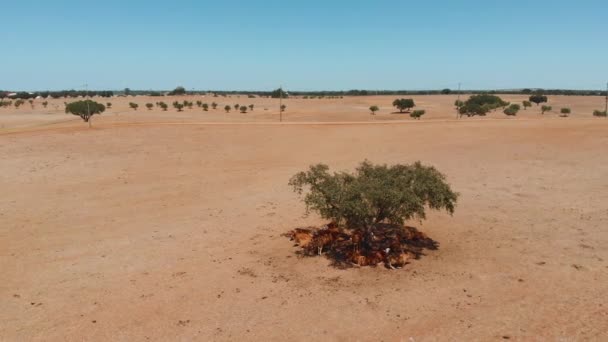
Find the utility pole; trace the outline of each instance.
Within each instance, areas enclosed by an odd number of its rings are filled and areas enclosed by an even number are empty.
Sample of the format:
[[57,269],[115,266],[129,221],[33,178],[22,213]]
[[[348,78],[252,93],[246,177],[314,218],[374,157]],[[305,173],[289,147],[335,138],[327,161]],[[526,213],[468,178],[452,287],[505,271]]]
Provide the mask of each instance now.
[[605,109],[604,113],[607,114],[608,114],[608,84],[607,82],[606,94],[605,105]]
[[89,103],[88,96],[88,84],[86,84],[84,85],[85,89],[85,97],[87,105],[87,115],[89,128],[91,128],[91,120]]
[[280,113],[280,122],[282,122],[282,114],[283,110],[282,105],[282,95],[283,93],[282,84],[279,89],[279,93],[280,103],[279,107]]
[[[461,84],[459,81],[458,86],[458,90],[457,103],[460,103],[460,96],[461,88]],[[459,116],[459,109],[460,109],[457,105],[457,115],[456,117],[458,120]]]

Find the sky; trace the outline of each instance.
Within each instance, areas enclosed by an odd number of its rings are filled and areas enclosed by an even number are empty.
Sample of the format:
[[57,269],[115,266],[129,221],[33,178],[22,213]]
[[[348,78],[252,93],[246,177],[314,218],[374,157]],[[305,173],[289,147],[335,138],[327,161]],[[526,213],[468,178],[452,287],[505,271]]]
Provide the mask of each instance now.
[[70,0],[43,1],[0,0],[0,90],[45,90],[82,89],[85,83],[91,89],[172,89],[178,86],[200,90],[270,90],[280,86],[292,90],[402,89],[407,90],[457,88],[460,82],[465,89],[563,88],[574,89],[604,89],[608,80],[608,0],[546,0],[524,1],[452,0],[400,1],[378,0],[239,1],[221,0],[210,1]]

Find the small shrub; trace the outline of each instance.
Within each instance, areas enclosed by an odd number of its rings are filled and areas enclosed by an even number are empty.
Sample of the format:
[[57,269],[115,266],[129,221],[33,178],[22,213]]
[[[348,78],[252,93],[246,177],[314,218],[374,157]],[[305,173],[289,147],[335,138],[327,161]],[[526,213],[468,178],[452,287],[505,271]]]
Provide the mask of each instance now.
[[593,112],[593,116],[598,117],[607,117],[608,115],[608,113],[605,111],[596,110]]
[[375,105],[371,105],[369,109],[372,115],[375,115],[376,112],[379,111],[379,107]]
[[243,113],[247,113],[247,106],[241,106],[240,108],[240,112]]
[[240,106],[239,104],[235,104],[234,107],[235,110],[239,110]]
[[527,111],[527,108],[532,106],[531,102],[529,101],[523,101],[522,103],[525,111],[526,109]]
[[107,101],[106,106],[108,109],[112,108],[112,103],[108,102]]
[[253,111],[254,109],[254,104],[250,104],[249,107],[250,111]]
[[138,104],[136,103],[130,102],[129,105],[129,107],[135,110],[139,109],[138,108]]
[[44,101],[43,103],[42,101],[42,106],[46,109],[48,105],[48,101]]
[[202,104],[202,107],[204,111],[208,111],[209,107],[210,106],[206,103]]
[[168,107],[168,105],[164,102],[159,102],[158,105],[163,111],[167,111]]
[[517,104],[511,104],[509,107],[504,110],[504,114],[508,115],[509,116],[514,116],[519,112],[520,108],[521,107]]
[[20,99],[18,101],[17,99],[14,103],[15,108],[17,108],[17,109],[22,105],[26,102],[25,101]]
[[285,105],[281,105],[281,109],[280,107],[281,112],[285,112],[287,106]]
[[231,111],[232,107],[228,105],[227,104],[224,108],[224,110],[227,112],[225,113],[229,113]]
[[562,114],[559,116],[563,117],[567,117],[571,112],[571,109],[566,107],[565,108],[561,108],[560,113]]
[[218,104],[215,102],[214,101],[211,105],[212,109],[216,110],[215,109],[217,108]]
[[154,106],[154,104],[152,103],[146,103],[146,106],[148,110],[151,110]]
[[425,110],[414,110],[410,115],[412,118],[420,120],[421,117],[426,113]]

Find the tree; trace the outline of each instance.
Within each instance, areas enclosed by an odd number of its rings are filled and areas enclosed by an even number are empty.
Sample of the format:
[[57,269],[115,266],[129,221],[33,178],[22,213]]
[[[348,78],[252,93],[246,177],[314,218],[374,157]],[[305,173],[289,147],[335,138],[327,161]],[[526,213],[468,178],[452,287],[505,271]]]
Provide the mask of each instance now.
[[375,105],[371,105],[373,106],[370,106],[369,110],[370,110],[372,115],[375,115],[375,112],[379,111],[379,107]]
[[202,106],[202,107],[204,111],[208,111],[209,107],[210,106],[206,103],[205,102]]
[[231,106],[227,105],[224,107],[224,110],[227,112],[225,113],[229,113],[232,108]]
[[426,113],[425,110],[414,110],[410,115],[412,118],[420,120],[421,117]]
[[441,92],[441,94],[446,95],[451,94],[451,89],[445,88],[447,89],[443,89]]
[[253,111],[254,109],[254,104],[250,104],[249,107],[250,111]]
[[472,95],[459,109],[460,116],[467,115],[468,117],[477,115],[481,116],[485,116],[489,112],[498,108],[505,107],[508,103],[504,101],[499,97],[494,95],[486,94]]
[[607,117],[608,115],[608,113],[606,111],[594,110],[593,115],[593,116],[598,117]]
[[112,106],[112,103],[108,102],[107,101],[106,106],[109,110]]
[[534,103],[538,106],[541,103],[546,103],[547,101],[547,96],[546,96],[538,94],[530,96],[529,101]]
[[48,104],[48,101],[43,101],[45,102],[42,102],[43,107],[46,108],[47,108]]
[[566,107],[567,108],[561,108],[560,113],[561,111],[561,115],[559,116],[566,117],[571,113],[571,109]]
[[529,101],[523,101],[522,103],[525,111],[526,109],[527,111],[527,108],[532,106],[531,102]]
[[460,100],[456,100],[454,103],[454,105],[457,110],[461,108],[463,105],[464,107],[464,102]]
[[239,110],[240,106],[239,104],[235,104],[234,107],[235,110]]
[[26,102],[25,101],[20,99],[18,101],[17,99],[14,103],[15,108],[17,108],[17,109],[22,105]]
[[180,86],[178,86],[172,91],[167,94],[173,96],[178,95],[185,95],[186,93],[186,89],[184,87]]
[[168,107],[168,105],[167,104],[163,102],[159,102],[158,106],[164,111],[167,111]]
[[271,93],[271,98],[288,98],[288,94],[281,88],[280,88],[273,90]]
[[[364,161],[353,173],[345,172],[330,173],[328,165],[320,164],[310,166],[308,171],[298,173],[290,179],[289,184],[298,195],[304,194],[303,199],[307,212],[314,211],[337,226],[352,233],[350,250],[361,248],[363,254],[380,250],[387,254],[391,251],[384,250],[385,246],[379,246],[376,237],[384,235],[396,225],[402,226],[407,220],[416,219],[422,220],[426,218],[426,209],[444,210],[453,215],[459,194],[453,191],[443,175],[432,166],[425,166],[418,162],[413,164],[377,165]],[[396,246],[389,246],[392,250],[400,248],[400,243]],[[355,236],[361,242],[353,242]]]
[[247,111],[247,106],[241,106],[240,109],[241,113],[246,113]]
[[552,107],[547,105],[543,105],[541,108],[541,112],[544,116],[545,111],[546,112],[552,111]]
[[397,99],[393,101],[393,106],[399,109],[400,113],[403,113],[404,109],[407,113],[411,108],[415,107],[415,104],[413,99],[407,99],[401,98],[403,99]]
[[125,96],[127,96],[131,95],[131,91],[130,88],[125,88],[124,91]]
[[84,121],[89,123],[89,128],[91,125],[91,119],[93,115],[102,113],[105,111],[105,107],[103,104],[90,100],[85,100],[83,101],[78,101],[67,104],[66,103],[65,112],[81,117]]
[[138,104],[136,103],[130,102],[129,105],[129,107],[135,110],[137,110],[138,106]]
[[281,112],[285,112],[287,106],[285,105],[281,105],[281,109],[280,107]]
[[202,101],[198,100],[199,101],[196,101],[197,108],[198,106],[200,108],[202,105]]
[[213,110],[214,108],[214,111],[217,107],[219,105],[215,102],[212,102],[211,106]]
[[509,107],[504,110],[504,114],[508,115],[509,116],[515,116],[518,112],[520,110],[520,106],[517,104],[511,104]]
[[152,103],[147,103],[146,106],[148,110],[151,110],[154,106],[154,104]]
[[183,110],[184,106],[184,104],[177,101],[174,101],[172,104],[174,108],[176,108],[178,112],[181,112]]

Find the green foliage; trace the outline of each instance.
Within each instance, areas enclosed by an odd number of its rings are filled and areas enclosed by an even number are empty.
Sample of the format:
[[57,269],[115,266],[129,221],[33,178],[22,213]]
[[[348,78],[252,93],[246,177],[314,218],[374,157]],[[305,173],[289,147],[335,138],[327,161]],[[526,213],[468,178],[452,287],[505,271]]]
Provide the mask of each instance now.
[[225,113],[229,113],[231,111],[232,107],[228,105],[227,104],[224,108],[224,110],[227,112]]
[[146,106],[148,110],[151,110],[154,106],[154,104],[152,103],[146,103],[145,107]]
[[246,113],[247,111],[247,106],[241,106],[240,108],[240,112],[242,113]]
[[184,106],[184,104],[177,101],[174,101],[172,104],[175,109],[177,109],[178,112],[181,112],[183,110]]
[[547,96],[545,96],[540,94],[536,94],[531,96],[530,95],[529,101],[534,103],[538,106],[541,103],[545,103],[548,101]]
[[168,105],[164,102],[159,102],[158,105],[163,111],[167,111],[168,107]]
[[486,94],[472,95],[459,109],[459,113],[462,115],[473,116],[477,115],[481,116],[485,116],[489,112],[496,109],[506,106],[508,103],[504,101],[499,97],[494,95]]
[[185,95],[186,93],[185,87],[179,86],[172,91],[167,94],[173,96],[178,95]]
[[460,109],[463,105],[464,107],[464,102],[461,100],[457,100],[454,103],[454,107],[455,105],[456,109]]
[[270,95],[272,99],[273,98],[288,98],[288,94],[281,88],[280,88],[273,90]]
[[543,105],[541,108],[541,113],[544,114],[545,112],[549,112],[552,111],[552,107],[547,105]]
[[67,104],[66,103],[65,112],[81,117],[85,122],[89,122],[89,121],[93,115],[102,113],[105,111],[105,107],[103,104],[90,100],[85,100],[83,101],[78,101]]
[[211,107],[215,110],[217,108],[218,104],[215,102],[214,101],[211,105]]
[[519,112],[520,108],[521,107],[517,104],[511,104],[509,107],[504,110],[504,114],[508,115],[509,116],[514,116]]
[[135,110],[139,109],[138,108],[138,104],[136,103],[130,102],[129,105],[129,107]]
[[525,111],[526,109],[527,111],[527,108],[532,106],[531,102],[529,101],[523,101],[522,103]]
[[370,106],[369,110],[370,110],[372,115],[375,115],[375,112],[379,111],[379,107],[375,105],[371,105],[373,106]]
[[593,115],[593,116],[598,117],[607,117],[608,115],[608,113],[606,111],[594,110]]
[[421,117],[426,113],[425,110],[414,110],[410,115],[412,118],[420,120]]
[[565,108],[561,108],[560,112],[562,117],[566,117],[571,113],[571,109],[566,107]]
[[202,104],[202,107],[204,111],[208,111],[209,107],[210,106],[206,103]]
[[13,102],[11,101],[0,101],[0,107],[9,107],[13,105]]
[[250,111],[253,111],[254,109],[254,104],[250,104],[249,107]]
[[397,99],[393,101],[393,106],[399,109],[400,113],[403,113],[403,111],[408,111],[412,108],[415,107],[415,103],[413,99],[407,99],[403,98],[401,99]]
[[303,199],[308,212],[315,211],[323,217],[349,229],[370,229],[381,223],[403,224],[408,219],[426,219],[425,207],[436,210],[444,209],[450,213],[454,212],[458,196],[445,181],[445,176],[431,166],[424,166],[419,162],[408,165],[375,165],[365,160],[354,173],[342,172],[330,174],[328,166],[321,164],[311,166],[308,171],[299,173],[293,176],[289,183],[298,194],[306,193]]

